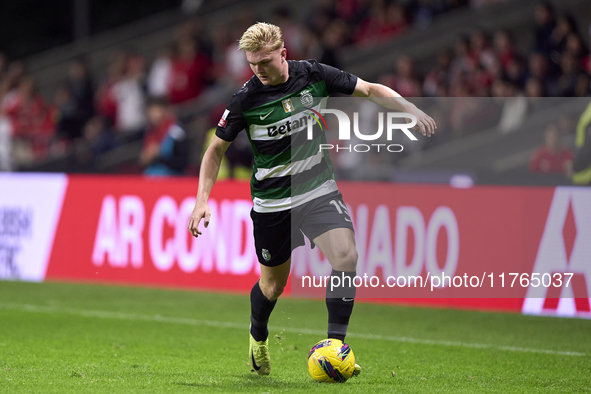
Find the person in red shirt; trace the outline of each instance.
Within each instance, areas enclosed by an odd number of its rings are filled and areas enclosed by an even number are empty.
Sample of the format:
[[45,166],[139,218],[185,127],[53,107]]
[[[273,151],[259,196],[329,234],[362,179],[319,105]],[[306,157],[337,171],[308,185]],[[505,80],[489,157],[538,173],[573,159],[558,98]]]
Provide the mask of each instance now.
[[531,156],[529,164],[529,172],[532,173],[558,174],[563,173],[569,177],[572,170],[573,156],[572,150],[563,146],[560,140],[561,134],[557,124],[551,123],[545,128],[544,144],[537,149]]
[[211,69],[211,60],[205,53],[196,50],[197,43],[192,38],[184,38],[179,41],[178,45],[177,54],[172,61],[170,74],[169,99],[172,104],[178,104],[196,98],[202,91],[206,87]]
[[47,155],[50,143],[55,131],[55,123],[51,116],[51,111],[41,95],[36,91],[35,82],[31,76],[26,76],[21,79],[17,90],[4,100],[5,111],[11,121],[13,130],[13,138],[17,139],[22,141],[27,150],[30,150],[33,159],[39,159]]
[[406,16],[403,7],[399,4],[394,3],[387,5],[386,2],[376,1],[373,5],[369,15],[361,24],[356,34],[355,41],[360,45],[374,45],[378,43],[387,41],[392,38],[398,36],[406,30],[407,26]]

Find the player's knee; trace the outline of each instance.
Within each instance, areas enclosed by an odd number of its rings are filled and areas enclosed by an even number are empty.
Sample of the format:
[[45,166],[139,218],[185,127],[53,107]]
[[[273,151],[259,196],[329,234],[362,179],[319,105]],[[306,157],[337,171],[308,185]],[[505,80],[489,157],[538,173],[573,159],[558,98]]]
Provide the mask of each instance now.
[[270,281],[260,285],[262,291],[266,298],[272,301],[276,300],[283,292],[286,285],[287,284],[279,281]]
[[355,271],[358,258],[358,253],[354,245],[347,245],[337,249],[335,252],[335,261],[332,265],[334,269],[348,272]]

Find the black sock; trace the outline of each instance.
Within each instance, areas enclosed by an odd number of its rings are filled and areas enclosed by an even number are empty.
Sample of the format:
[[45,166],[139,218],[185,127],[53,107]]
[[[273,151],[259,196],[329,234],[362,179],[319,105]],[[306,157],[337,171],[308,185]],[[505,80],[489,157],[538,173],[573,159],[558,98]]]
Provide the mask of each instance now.
[[270,301],[265,297],[260,288],[258,280],[253,287],[250,294],[251,306],[251,327],[250,332],[256,341],[263,341],[267,339],[268,335],[268,330],[267,326],[270,315],[274,308],[277,301]]
[[331,289],[331,283],[337,284],[337,281],[329,283],[326,290],[326,303],[328,311],[328,338],[335,338],[344,341],[348,326],[350,316],[353,310],[356,288],[353,283],[353,281],[356,271],[351,272],[339,271],[333,269],[331,273],[331,277],[335,276],[339,278],[339,285]]

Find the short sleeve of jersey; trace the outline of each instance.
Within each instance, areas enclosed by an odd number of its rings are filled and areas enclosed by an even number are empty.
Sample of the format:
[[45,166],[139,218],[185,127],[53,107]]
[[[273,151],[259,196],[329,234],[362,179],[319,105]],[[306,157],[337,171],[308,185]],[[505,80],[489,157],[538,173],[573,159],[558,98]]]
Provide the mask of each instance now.
[[244,117],[238,96],[234,95],[230,103],[220,119],[216,129],[216,136],[228,142],[234,141],[239,132],[245,129],[247,125]]
[[318,64],[324,76],[324,80],[329,94],[338,93],[342,93],[350,96],[354,91],[357,81],[357,76],[351,74],[331,66],[320,63]]

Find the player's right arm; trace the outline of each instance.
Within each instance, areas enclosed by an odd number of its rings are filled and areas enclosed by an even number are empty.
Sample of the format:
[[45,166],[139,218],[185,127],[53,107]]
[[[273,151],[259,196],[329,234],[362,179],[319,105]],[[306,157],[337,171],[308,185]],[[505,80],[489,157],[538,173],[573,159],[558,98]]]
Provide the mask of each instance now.
[[204,220],[204,227],[208,228],[211,213],[207,202],[212,189],[218,175],[222,159],[231,142],[226,141],[214,135],[213,140],[204,155],[201,165],[199,179],[198,189],[195,206],[190,216],[188,223],[188,229],[191,234],[196,237],[202,234],[198,227],[202,219]]

